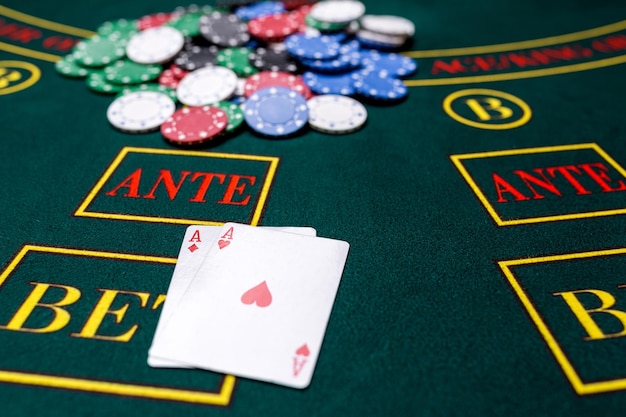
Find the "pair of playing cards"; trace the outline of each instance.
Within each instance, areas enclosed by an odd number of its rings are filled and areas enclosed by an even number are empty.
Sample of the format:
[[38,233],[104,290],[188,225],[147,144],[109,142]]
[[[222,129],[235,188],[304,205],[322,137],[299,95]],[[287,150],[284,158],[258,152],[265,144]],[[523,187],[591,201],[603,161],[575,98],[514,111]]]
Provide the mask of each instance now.
[[276,228],[255,227],[227,222],[224,226],[191,226],[187,229],[148,357],[148,364],[154,367],[199,368],[299,388],[306,388],[310,383],[349,250],[348,242],[317,237],[315,229],[294,227]]

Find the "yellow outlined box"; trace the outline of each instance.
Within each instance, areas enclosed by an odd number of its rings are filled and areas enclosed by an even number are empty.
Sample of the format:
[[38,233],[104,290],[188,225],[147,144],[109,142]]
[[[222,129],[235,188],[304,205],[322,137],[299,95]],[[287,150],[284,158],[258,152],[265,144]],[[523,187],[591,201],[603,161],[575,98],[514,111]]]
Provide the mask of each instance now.
[[[225,375],[216,391],[206,391],[188,390],[180,388],[164,387],[70,377],[27,372],[5,371],[0,369],[0,382],[83,391],[86,392],[175,401],[222,406],[229,406],[236,382],[235,376]],[[0,288],[29,252],[33,252],[111,259],[172,265],[176,264],[176,258],[148,256],[121,253],[32,245],[24,245],[0,276]]]
[[279,162],[279,158],[275,157],[195,151],[158,149],[150,148],[124,147],[114,159],[74,213],[78,217],[88,217],[104,219],[125,220],[161,223],[208,225],[218,226],[224,224],[221,222],[208,220],[161,217],[87,211],[89,206],[120,164],[129,153],[140,153],[158,155],[167,155],[245,160],[259,162],[268,162],[268,167],[259,196],[251,217],[250,225],[256,226],[260,220]]
[[622,378],[611,380],[588,382],[583,381],[545,322],[512,271],[511,267],[523,265],[546,263],[588,258],[621,255],[626,254],[626,248],[617,248],[619,249],[603,250],[530,258],[501,261],[497,262],[510,285],[526,310],[532,321],[544,339],[559,365],[565,374],[577,394],[584,395],[622,390],[626,389],[626,378]]
[[541,147],[496,151],[476,153],[452,155],[450,157],[452,161],[461,174],[498,226],[506,226],[537,223],[585,218],[626,214],[626,208],[592,211],[566,214],[515,219],[506,220],[502,218],[476,183],[463,164],[463,160],[488,158],[504,156],[532,154],[569,151],[582,150],[593,150],[611,166],[624,177],[626,177],[626,170],[608,155],[600,146],[595,143],[584,143],[581,144]]

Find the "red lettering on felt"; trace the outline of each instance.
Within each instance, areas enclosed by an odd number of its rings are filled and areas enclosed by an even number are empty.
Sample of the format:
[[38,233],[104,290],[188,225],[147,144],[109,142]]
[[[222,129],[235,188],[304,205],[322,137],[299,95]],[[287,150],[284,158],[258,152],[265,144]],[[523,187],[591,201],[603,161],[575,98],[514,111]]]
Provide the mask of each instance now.
[[497,174],[493,172],[492,177],[496,190],[498,197],[497,202],[501,203],[509,201],[503,196],[503,193],[509,193],[513,195],[515,201],[522,201],[531,199],[523,194],[510,184]]
[[600,186],[603,192],[611,192],[622,191],[626,190],[626,184],[622,179],[618,180],[616,188],[612,188],[609,184],[612,180],[607,173],[609,170],[602,162],[597,163],[579,164],[578,166],[593,180]]
[[220,185],[224,182],[226,176],[224,174],[220,174],[204,172],[197,172],[192,176],[191,181],[194,182],[197,178],[202,178],[202,181],[195,196],[188,201],[193,202],[199,202],[203,203],[206,202],[205,196],[210,186],[211,181],[215,178],[217,178]]
[[219,204],[243,205],[247,205],[251,197],[249,194],[244,198],[240,201],[233,201],[236,192],[238,196],[243,196],[245,190],[248,185],[254,186],[257,177],[244,175],[229,174],[230,181],[224,194],[222,200],[218,201]]
[[177,184],[175,184],[171,172],[168,170],[160,170],[160,174],[152,188],[149,193],[142,197],[150,199],[155,199],[155,192],[161,182],[162,182],[165,187],[167,193],[170,200],[174,200],[182,185],[186,178],[191,172],[187,171],[181,171],[181,177]]
[[454,74],[467,71],[466,67],[464,67],[459,58],[454,58],[449,64],[439,59],[435,60],[431,70],[431,74],[435,75],[441,72],[445,72],[450,74]]
[[577,195],[582,195],[591,194],[591,191],[585,189],[583,185],[570,173],[570,171],[578,175],[582,175],[580,171],[576,166],[572,165],[563,166],[546,168],[547,173],[554,178],[556,177],[557,173],[561,174],[575,189]]
[[538,193],[533,186],[533,184],[542,188],[560,197],[562,196],[561,192],[557,189],[555,185],[546,177],[541,168],[533,169],[533,171],[541,176],[541,178],[537,178],[526,172],[521,170],[517,170],[513,171],[526,185],[528,189],[532,192],[534,199],[541,199],[545,197]]
[[122,188],[127,188],[128,190],[126,194],[123,194],[124,197],[138,198],[142,197],[138,193],[140,181],[143,169],[139,168],[130,175],[114,188],[104,195],[111,196],[116,196],[116,193]]
[[40,30],[29,27],[22,26],[14,23],[7,24],[3,19],[0,19],[0,36],[5,37],[11,40],[15,41],[19,41],[23,43],[28,43],[33,40],[38,39],[42,37],[42,33]]
[[67,51],[71,49],[79,40],[73,38],[62,36],[55,35],[45,38],[42,43],[46,49],[53,49],[61,51]]

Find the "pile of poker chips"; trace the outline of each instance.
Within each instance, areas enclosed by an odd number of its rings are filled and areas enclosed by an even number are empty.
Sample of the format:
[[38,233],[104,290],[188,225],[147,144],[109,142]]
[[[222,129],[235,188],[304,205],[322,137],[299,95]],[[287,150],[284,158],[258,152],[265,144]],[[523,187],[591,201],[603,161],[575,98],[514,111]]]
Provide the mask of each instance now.
[[103,23],[95,35],[78,43],[71,53],[56,63],[57,72],[68,77],[85,78],[88,88],[100,94],[117,94],[107,111],[108,122],[123,132],[140,133],[160,130],[166,140],[177,145],[193,145],[215,142],[217,138],[233,135],[245,126],[259,135],[278,138],[294,135],[306,127],[330,134],[350,133],[360,129],[367,121],[367,110],[360,101],[375,104],[395,104],[407,97],[408,91],[401,79],[417,72],[417,62],[399,53],[411,44],[415,26],[404,17],[384,15],[366,15],[364,4],[356,0],[325,0],[314,3],[303,0],[230,3],[227,7],[197,6],[180,7],[172,12],[151,14],[136,20],[121,19]]

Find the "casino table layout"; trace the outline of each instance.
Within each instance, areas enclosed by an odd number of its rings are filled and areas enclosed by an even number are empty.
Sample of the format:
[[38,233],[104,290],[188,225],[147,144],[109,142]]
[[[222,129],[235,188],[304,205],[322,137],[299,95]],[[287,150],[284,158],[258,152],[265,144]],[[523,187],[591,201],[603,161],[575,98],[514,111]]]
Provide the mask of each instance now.
[[[0,416],[13,416],[440,416],[622,415],[626,401],[626,241],[626,3],[614,1],[442,1],[366,0],[367,13],[401,15],[416,23],[414,42],[404,53],[418,60],[419,71],[404,80],[410,93],[404,101],[390,105],[365,103],[369,117],[363,129],[347,135],[330,135],[310,130],[289,139],[264,138],[247,130],[210,146],[187,148],[167,143],[159,133],[127,134],[112,128],[105,115],[113,96],[92,93],[81,80],[59,76],[53,64],[104,21],[172,10],[182,4],[165,0],[27,1],[0,4],[0,264]],[[190,225],[220,225],[228,221],[261,226],[309,226],[320,236],[349,241],[350,250],[312,382],[303,390],[200,370],[149,368],[146,358],[186,228]],[[214,181],[190,181],[193,175]]]

